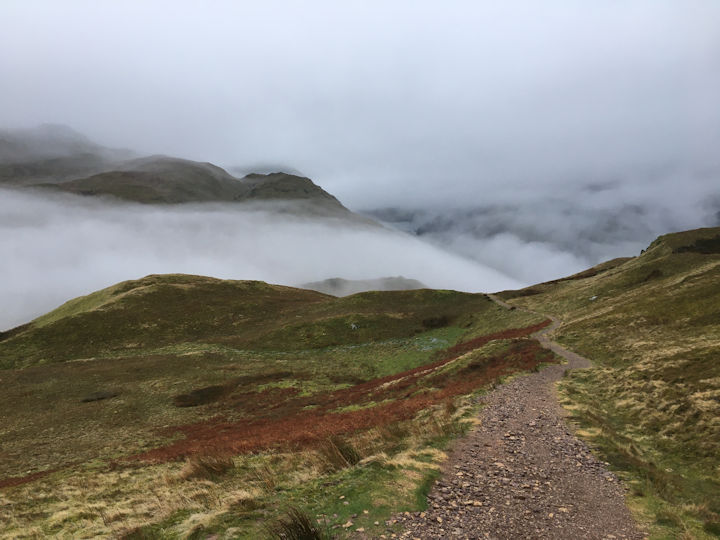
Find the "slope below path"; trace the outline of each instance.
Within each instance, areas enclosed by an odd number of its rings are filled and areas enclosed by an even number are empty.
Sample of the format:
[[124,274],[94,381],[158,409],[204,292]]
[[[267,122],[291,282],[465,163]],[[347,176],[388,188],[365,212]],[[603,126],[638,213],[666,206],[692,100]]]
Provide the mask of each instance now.
[[[569,431],[555,393],[555,384],[567,369],[585,368],[591,365],[589,360],[563,348],[546,336],[562,323],[551,316],[553,324],[533,335],[541,344],[567,360],[567,364],[550,366],[530,375],[518,377],[483,397],[484,406],[479,427],[455,446],[440,479],[433,487],[428,497],[429,506],[426,512],[395,516],[404,531],[396,537],[431,539],[449,538],[508,539],[645,539],[624,503],[624,490],[615,476],[592,454],[587,446]],[[509,305],[491,296],[499,304],[509,309]]]

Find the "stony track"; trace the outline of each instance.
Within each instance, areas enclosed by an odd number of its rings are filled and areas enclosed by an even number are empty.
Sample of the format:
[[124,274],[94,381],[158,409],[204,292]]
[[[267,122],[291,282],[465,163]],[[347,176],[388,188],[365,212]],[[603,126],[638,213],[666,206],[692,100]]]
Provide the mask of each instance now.
[[[555,384],[567,369],[583,368],[591,365],[590,361],[549,340],[546,336],[561,323],[554,318],[552,325],[534,335],[543,346],[552,350],[567,360],[567,364],[549,366],[536,373],[516,378],[484,396],[479,428],[455,445],[440,480],[435,484],[428,497],[428,510],[421,513],[397,515],[390,525],[400,524],[404,532],[386,537],[432,539],[450,538],[469,539],[645,539],[624,503],[624,490],[618,480],[569,429],[555,393]],[[507,304],[493,298],[497,302],[507,308]]]

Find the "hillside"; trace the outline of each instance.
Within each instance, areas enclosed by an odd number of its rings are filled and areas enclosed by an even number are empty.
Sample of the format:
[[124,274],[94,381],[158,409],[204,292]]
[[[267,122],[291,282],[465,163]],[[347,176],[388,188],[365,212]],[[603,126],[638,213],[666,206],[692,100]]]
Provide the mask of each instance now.
[[586,437],[601,448],[613,465],[627,474],[632,483],[639,514],[657,524],[659,537],[692,530],[694,537],[720,532],[720,485],[718,475],[720,445],[720,367],[716,356],[720,346],[720,228],[710,228],[660,236],[638,257],[614,260],[572,277],[498,295],[513,304],[557,316],[565,322],[555,337],[569,348],[596,361],[596,369],[573,373],[562,386],[569,408],[584,427]]
[[[595,367],[570,371],[560,382],[560,396],[578,430],[630,486],[629,504],[639,522],[650,527],[651,538],[712,538],[719,533],[720,373],[716,355],[720,347],[720,228],[662,235],[639,256],[612,260],[577,274],[519,290],[497,293],[515,309],[504,308],[485,295],[438,290],[374,291],[338,298],[314,291],[247,281],[230,281],[191,275],[154,275],[116,285],[68,302],[42,317],[0,335],[0,419],[4,428],[0,481],[0,521],[11,524],[6,537],[112,535],[125,538],[221,536],[257,539],[281,524],[282,509],[295,508],[283,519],[318,519],[338,536],[400,532],[384,523],[394,513],[425,508],[427,490],[438,473],[448,441],[467,432],[477,408],[477,396],[507,376],[558,360],[528,336],[545,327],[568,348],[593,360]],[[526,378],[515,386],[545,408],[551,392],[537,394]],[[512,418],[487,424],[504,441],[520,444],[504,423]],[[525,427],[554,447],[555,439],[532,425]],[[558,461],[575,470],[576,449]],[[563,324],[549,327],[546,316],[556,316]],[[568,448],[579,447],[568,437]]]
[[0,468],[0,522],[11,524],[0,537],[63,536],[185,537],[218,533],[241,538],[259,538],[284,508],[296,505],[313,516],[324,515],[338,534],[346,522],[379,535],[390,512],[417,508],[444,455],[441,450],[450,438],[466,431],[475,401],[467,397],[515,371],[532,369],[554,358],[526,336],[547,324],[542,317],[502,309],[484,295],[437,290],[369,292],[342,298],[260,282],[228,281],[190,275],[157,275],[123,283],[71,301],[32,322],[0,335],[0,374],[5,390],[0,396],[0,420],[3,426],[3,457]]
[[93,175],[43,187],[51,187],[58,190],[85,196],[112,196],[119,199],[150,204],[155,203],[173,204],[190,202],[231,201],[241,198],[247,191],[247,187],[220,168],[207,163],[201,163],[162,156],[153,156],[122,163],[112,170]]
[[1,367],[10,368],[110,354],[133,349],[158,348],[196,342],[257,350],[296,350],[411,336],[435,325],[466,324],[466,319],[488,302],[484,297],[465,293],[430,291],[400,291],[382,296],[369,293],[338,299],[316,292],[250,281],[233,282],[195,276],[161,275],[123,283],[72,301],[20,328],[1,334],[0,349]]
[[256,207],[312,218],[319,217],[339,218],[365,225],[378,226],[374,221],[351,212],[336,199],[308,178],[283,172],[273,172],[265,174],[251,173],[239,179],[214,164],[160,155],[137,158],[131,151],[106,148],[91,141],[86,137],[65,126],[45,125],[33,129],[15,130],[0,130],[0,183],[8,187],[52,190],[84,196],[94,196],[148,204],[225,203],[251,203]]
[[211,164],[162,156],[152,156],[121,163],[112,170],[82,178],[40,186],[84,196],[110,196],[123,200],[148,204],[171,204],[217,202],[248,202],[265,203],[282,201],[288,203],[305,203],[309,207],[315,207],[317,212],[347,216],[351,214],[338,200],[313,183],[310,179],[280,172],[268,174],[251,174],[241,179],[235,178],[221,168]]
[[43,124],[37,127],[28,129],[0,129],[0,163],[9,163],[13,162],[22,163],[29,162],[40,159],[47,159],[67,157],[76,155],[91,154],[99,155],[107,150],[91,141],[86,137],[69,127],[55,124]]

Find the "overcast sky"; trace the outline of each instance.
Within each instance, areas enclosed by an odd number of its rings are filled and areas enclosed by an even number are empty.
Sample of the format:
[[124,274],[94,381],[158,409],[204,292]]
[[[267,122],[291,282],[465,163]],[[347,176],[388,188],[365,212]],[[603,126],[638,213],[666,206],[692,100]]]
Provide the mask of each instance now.
[[[23,321],[73,296],[149,272],[197,272],[215,276],[297,283],[330,277],[371,278],[402,274],[437,287],[488,290],[529,284],[574,273],[608,258],[636,254],[659,234],[720,223],[720,0],[641,0],[363,1],[0,0],[0,127],[30,127],[43,123],[65,124],[104,145],[212,162],[225,167],[301,170],[353,210],[375,210],[378,217],[395,215],[382,209],[404,207],[395,225],[417,234],[437,247],[399,236],[341,234],[329,227],[301,225],[223,211],[208,215],[186,210],[119,207],[105,211],[90,205],[0,194],[0,242],[6,254],[0,303],[11,306],[0,326]],[[146,227],[142,242],[131,242],[135,224]],[[55,269],[45,286],[37,288],[46,268]],[[224,234],[245,227],[256,234]]]
[[651,182],[655,174],[682,176],[717,170],[720,142],[720,6],[716,0],[578,1],[273,1],[66,1],[3,0],[0,4],[0,125],[19,128],[47,122],[65,123],[104,144],[231,165],[274,164],[300,169],[354,208],[401,204],[451,204],[509,196],[532,185],[534,193],[556,193],[571,183]]

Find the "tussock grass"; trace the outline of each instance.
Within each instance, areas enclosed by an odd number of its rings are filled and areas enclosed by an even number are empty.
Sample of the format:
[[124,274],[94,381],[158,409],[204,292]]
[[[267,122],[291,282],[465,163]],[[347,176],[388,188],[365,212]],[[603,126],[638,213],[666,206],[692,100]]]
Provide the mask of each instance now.
[[267,525],[267,532],[270,539],[281,540],[330,540],[332,537],[327,530],[310,517],[307,513],[296,507],[292,507],[285,511],[284,515]]
[[193,456],[187,459],[185,464],[179,474],[179,477],[184,480],[193,479],[197,479],[216,480],[226,474],[234,468],[234,463],[231,456],[221,455],[200,455],[198,456]]
[[328,439],[321,444],[319,452],[327,466],[327,470],[332,471],[354,466],[361,461],[362,457],[356,448],[349,442],[339,437],[333,437]]

